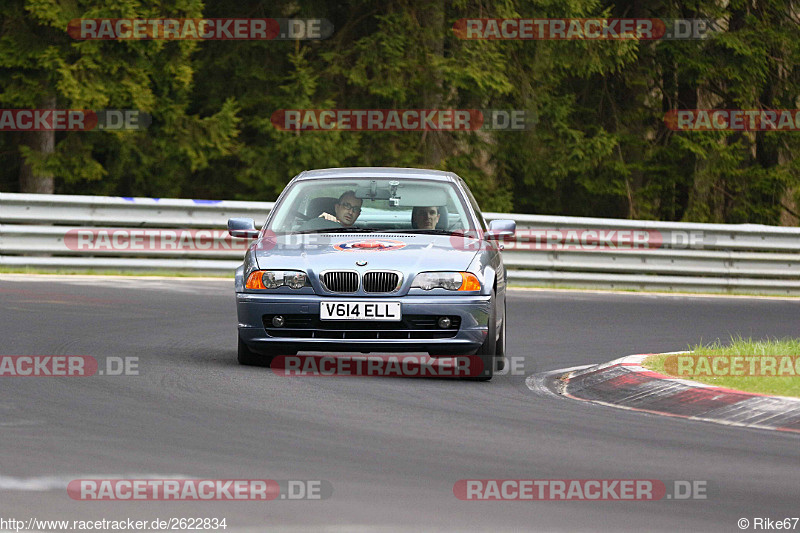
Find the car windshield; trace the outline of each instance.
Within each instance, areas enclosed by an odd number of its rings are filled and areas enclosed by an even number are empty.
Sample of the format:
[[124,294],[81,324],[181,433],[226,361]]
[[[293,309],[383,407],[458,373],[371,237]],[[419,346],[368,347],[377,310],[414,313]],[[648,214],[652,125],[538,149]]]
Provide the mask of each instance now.
[[355,178],[351,179],[332,179],[300,180],[292,185],[278,204],[267,229],[277,234],[351,231],[356,232],[379,232],[383,231],[450,234],[473,230],[472,217],[468,215],[468,205],[453,183],[445,181],[393,178]]

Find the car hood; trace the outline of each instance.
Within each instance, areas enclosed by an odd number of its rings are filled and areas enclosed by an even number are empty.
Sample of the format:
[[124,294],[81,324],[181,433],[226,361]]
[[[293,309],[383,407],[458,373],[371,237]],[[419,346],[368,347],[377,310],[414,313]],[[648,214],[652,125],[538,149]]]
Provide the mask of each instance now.
[[[398,270],[407,276],[423,271],[465,271],[475,256],[485,245],[483,241],[463,237],[436,235],[379,233],[344,233],[340,234],[311,234],[268,236],[253,244],[259,269],[303,269],[310,275],[317,275],[324,270],[339,269],[363,271],[381,269]],[[364,261],[368,262],[362,266],[355,263]]]

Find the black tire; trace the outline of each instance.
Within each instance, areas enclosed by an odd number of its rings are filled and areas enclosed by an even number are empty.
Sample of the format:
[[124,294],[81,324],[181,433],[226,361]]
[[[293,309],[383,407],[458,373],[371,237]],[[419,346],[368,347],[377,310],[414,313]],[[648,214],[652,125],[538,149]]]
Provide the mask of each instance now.
[[483,365],[483,370],[481,374],[477,376],[468,378],[469,380],[478,381],[488,381],[492,379],[494,372],[495,359],[497,348],[496,308],[496,295],[494,289],[490,301],[490,311],[487,336],[484,342],[476,352],[475,355],[480,357]]
[[499,372],[505,370],[506,366],[506,360],[505,356],[506,352],[506,334],[507,308],[504,300],[504,310],[502,323],[496,346],[496,363],[495,370]]
[[264,355],[254,352],[242,341],[241,336],[238,339],[238,361],[240,365],[249,366],[269,366],[273,357]]

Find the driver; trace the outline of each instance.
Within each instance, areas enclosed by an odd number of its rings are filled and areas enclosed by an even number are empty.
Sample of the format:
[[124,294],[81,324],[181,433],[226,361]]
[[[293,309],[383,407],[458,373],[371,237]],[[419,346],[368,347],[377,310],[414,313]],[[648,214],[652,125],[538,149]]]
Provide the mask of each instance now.
[[426,207],[422,206],[415,206],[412,210],[412,227],[416,229],[427,229],[431,230],[436,228],[440,218],[439,208],[435,206]]
[[361,209],[363,201],[355,196],[355,192],[351,190],[343,193],[334,206],[335,216],[323,211],[318,217],[331,221],[340,223],[344,227],[352,227],[361,213]]

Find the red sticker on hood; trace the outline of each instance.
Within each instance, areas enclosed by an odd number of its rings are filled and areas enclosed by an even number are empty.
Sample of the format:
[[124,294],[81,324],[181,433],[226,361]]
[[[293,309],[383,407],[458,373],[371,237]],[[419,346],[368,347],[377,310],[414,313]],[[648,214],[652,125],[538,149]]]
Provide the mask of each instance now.
[[400,249],[406,246],[405,242],[394,240],[385,240],[369,239],[367,240],[357,240],[344,242],[333,245],[334,249],[341,251],[378,251],[395,250]]

